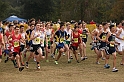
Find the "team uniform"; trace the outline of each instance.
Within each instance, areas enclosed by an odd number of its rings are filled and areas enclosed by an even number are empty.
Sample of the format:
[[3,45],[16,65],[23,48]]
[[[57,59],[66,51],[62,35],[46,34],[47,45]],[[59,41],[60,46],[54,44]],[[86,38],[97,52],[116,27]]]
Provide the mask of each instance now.
[[80,34],[79,32],[77,36],[73,31],[72,36],[72,42],[71,47],[74,51],[77,50],[79,45],[81,41],[80,40]]
[[[105,49],[106,51],[106,46],[107,46],[106,42],[104,42],[100,41],[100,45],[99,48],[100,50],[104,50]],[[99,37],[101,38],[99,39],[106,40],[106,35],[107,37],[108,32],[106,33],[104,32],[103,31]]]
[[44,45],[45,41],[45,36],[46,36],[44,32],[45,31],[41,31],[40,42],[41,40],[41,46],[42,52],[42,56],[45,56],[45,52],[44,49],[45,43]]
[[[32,39],[32,44],[30,48],[31,53],[32,52],[35,52],[36,55],[40,54],[36,51],[41,47],[40,40],[40,36],[38,37],[36,37],[33,41]],[[34,35],[34,37],[38,35],[39,33],[41,35],[40,32],[35,32]],[[34,31],[35,31],[35,30],[34,29]]]
[[80,36],[82,37],[82,41],[86,44],[88,36],[87,33],[89,32],[85,29],[87,28],[83,29],[80,31]]
[[[108,49],[106,54],[108,55],[113,53],[116,52],[115,45],[113,44],[109,44],[111,43],[107,44]],[[108,39],[109,42],[113,42],[111,41],[115,42],[115,36],[116,35],[112,34],[111,35]]]
[[13,56],[16,57],[16,55],[20,53],[20,44],[21,34],[20,34],[16,37],[13,33],[12,38],[13,43],[12,43],[14,48],[13,51]]
[[66,31],[62,32],[61,30],[58,30],[55,34],[56,37],[59,37],[57,38],[59,42],[58,43],[56,47],[57,48],[59,49],[64,48],[65,40],[65,38],[67,35]]

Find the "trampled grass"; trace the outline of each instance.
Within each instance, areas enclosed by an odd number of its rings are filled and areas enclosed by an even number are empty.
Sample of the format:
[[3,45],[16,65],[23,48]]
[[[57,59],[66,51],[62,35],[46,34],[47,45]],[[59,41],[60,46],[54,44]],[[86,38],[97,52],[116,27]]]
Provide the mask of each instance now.
[[[74,55],[72,61],[69,65],[67,62],[67,56],[61,56],[60,60],[58,62],[60,63],[57,65],[54,64],[54,60],[52,58],[51,59],[49,54],[49,58],[50,62],[46,62],[45,60],[41,60],[40,65],[41,63],[41,68],[40,70],[36,70],[36,63],[35,63],[32,58],[29,63],[29,69],[25,69],[21,72],[19,72],[17,68],[14,68],[12,62],[10,61],[6,63],[2,62],[0,64],[0,82],[124,82],[124,77],[123,79],[124,73],[124,66],[121,66],[120,63],[122,56],[118,55],[117,56],[117,68],[120,70],[117,72],[112,72],[112,59],[113,57],[111,56],[109,63],[111,65],[110,69],[104,69],[104,60],[100,60],[100,65],[95,64],[96,56],[96,54],[92,51],[90,50],[90,46],[89,44],[91,41],[90,37],[87,43],[87,53],[88,59],[79,63],[77,63],[74,57]],[[6,57],[3,57],[3,61],[5,58]]]

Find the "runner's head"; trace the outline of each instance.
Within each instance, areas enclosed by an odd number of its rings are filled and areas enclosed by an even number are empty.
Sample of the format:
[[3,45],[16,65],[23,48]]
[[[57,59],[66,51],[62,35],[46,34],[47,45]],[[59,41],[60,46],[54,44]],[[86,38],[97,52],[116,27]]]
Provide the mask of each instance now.
[[8,25],[10,31],[11,31],[15,28],[13,26],[15,25],[11,23]]
[[24,26],[22,25],[20,25],[20,32],[24,32]]
[[45,27],[47,28],[45,29],[50,29],[50,23],[46,23]]
[[109,28],[111,32],[115,32],[116,30],[116,29],[115,25],[110,25]]
[[103,29],[107,29],[108,27],[108,23],[107,22],[103,22],[102,25],[103,25]]
[[97,27],[100,31],[103,27],[102,24],[98,24]]
[[71,24],[68,22],[66,25],[67,29],[70,29],[71,28]]
[[124,30],[124,23],[122,23],[122,27]]
[[86,23],[84,22],[82,26],[84,28],[86,28]]
[[42,23],[38,22],[34,25],[36,26],[35,29],[36,30],[40,30],[40,26],[41,24]]
[[15,26],[15,33],[18,34],[20,30],[19,26]]
[[79,28],[79,26],[75,26],[74,29],[75,32],[78,32]]
[[79,28],[82,28],[82,24],[83,23],[79,22],[78,23]]
[[34,24],[31,24],[30,27],[31,30],[33,30],[35,26]]
[[62,23],[60,25],[60,30],[63,31],[64,31],[65,25],[66,24]]

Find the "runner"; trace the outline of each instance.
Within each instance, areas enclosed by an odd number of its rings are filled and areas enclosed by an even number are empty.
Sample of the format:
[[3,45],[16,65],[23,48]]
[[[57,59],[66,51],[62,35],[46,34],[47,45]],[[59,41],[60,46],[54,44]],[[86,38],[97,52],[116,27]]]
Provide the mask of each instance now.
[[[48,43],[48,47],[44,46],[46,47],[46,62],[49,62],[48,57],[48,53],[50,53],[51,43],[52,33],[52,29],[50,29],[50,23],[47,23],[45,27],[46,27],[45,31],[47,38]],[[47,43],[46,41],[45,44]]]
[[[117,35],[118,35],[118,39],[121,40],[117,43],[119,43],[118,48],[118,53],[122,55],[124,54],[124,23],[122,23],[122,29],[120,30],[119,31]],[[121,65],[124,65],[124,55],[122,58]]]
[[20,61],[22,66],[24,66],[23,58],[22,55],[24,51],[26,45],[27,35],[25,31],[24,33],[24,26],[22,25],[20,25],[20,33],[22,38],[24,42],[20,42]]
[[12,60],[15,60],[16,57],[16,61],[20,72],[25,68],[23,67],[21,67],[20,62],[20,55],[19,57],[20,49],[20,43],[18,42],[24,42],[22,39],[21,34],[19,34],[19,32],[20,28],[17,26],[16,25],[14,34],[9,36],[9,39],[12,38],[13,44],[14,50],[13,48],[13,53]]
[[[8,55],[4,62],[6,63],[9,59],[11,59],[13,51],[13,47],[12,42],[13,44],[12,38],[10,38],[8,37],[14,34],[14,26],[11,22],[8,27],[10,28],[5,32],[5,41],[6,49],[4,50],[5,54],[7,54]],[[18,67],[15,61],[16,60],[11,60],[13,63],[15,68],[17,68]]]
[[60,30],[58,30],[55,34],[55,36],[59,38],[59,42],[57,46],[55,46],[59,49],[59,53],[55,61],[55,64],[58,64],[58,61],[61,56],[61,54],[67,50],[67,54],[68,52],[69,54],[69,48],[68,50],[66,49],[64,45],[64,41],[68,38],[67,34],[64,30],[65,26],[63,22],[61,25],[60,23]]
[[108,49],[106,54],[105,65],[104,67],[107,68],[111,67],[110,66],[109,64],[108,66],[108,61],[111,53],[112,56],[113,54],[113,67],[112,72],[116,72],[119,70],[117,69],[116,68],[116,53],[115,44],[115,40],[116,34],[115,33],[116,29],[114,25],[110,25],[109,29],[110,27],[110,31],[107,35],[106,40],[108,44],[107,45]]
[[97,37],[98,33],[102,30],[102,26],[103,25],[99,24],[96,29],[94,29],[91,33],[92,42],[92,46],[91,50],[95,50],[94,51],[97,55],[96,64],[100,64],[99,61],[100,56],[101,58],[101,54],[100,54],[98,49],[99,49],[100,42],[98,41]]
[[[40,31],[40,27],[41,23],[36,23],[36,27],[35,30],[32,31],[30,40],[32,40],[31,51],[34,52],[35,52],[35,56],[37,64],[37,69],[40,69],[40,60],[39,56],[42,55],[42,51],[40,42],[41,42],[40,38],[41,34]],[[27,64],[28,64],[28,63],[27,62]],[[27,65],[26,64],[26,66],[27,66]]]
[[[30,27],[30,29],[26,31],[28,38],[27,42],[26,40],[26,46],[28,50],[30,48],[32,44],[32,40],[30,40],[31,35],[33,30],[34,30],[35,25],[33,24],[31,24]],[[34,57],[34,52],[33,54],[32,50],[30,50],[30,54],[28,58],[27,59],[25,64],[27,69],[29,68],[28,65],[29,60],[33,57]],[[26,53],[26,52],[25,51],[25,53]],[[26,54],[25,55],[26,57]]]
[[[107,29],[108,29],[108,24],[105,22],[103,22],[102,26],[103,24],[103,30],[101,30],[97,36],[97,39],[100,41],[99,52],[102,56],[102,51],[103,53],[103,55],[106,56],[107,45],[106,41],[106,37],[109,32]],[[110,66],[105,66],[108,67]]]
[[[72,30],[71,29],[71,25],[72,24],[68,23],[67,22],[65,30],[69,38],[64,42],[66,42],[65,46],[68,48],[70,48],[71,40],[71,36]],[[68,60],[69,62],[71,58],[72,60],[73,58],[71,54],[70,55],[70,50],[68,56],[69,57]]]
[[81,58],[81,60],[83,60],[87,59],[86,52],[86,44],[89,33],[90,35],[88,28],[86,28],[86,23],[83,23],[82,29],[80,33],[82,38],[83,48],[82,47],[83,51],[83,54]]
[[72,31],[72,35],[71,42],[72,42],[71,47],[74,55],[77,62],[78,64],[79,62],[78,56],[76,51],[78,48],[80,44],[81,42],[82,44],[81,36],[80,38],[80,33],[78,31],[78,26],[75,26],[74,29],[73,33]]

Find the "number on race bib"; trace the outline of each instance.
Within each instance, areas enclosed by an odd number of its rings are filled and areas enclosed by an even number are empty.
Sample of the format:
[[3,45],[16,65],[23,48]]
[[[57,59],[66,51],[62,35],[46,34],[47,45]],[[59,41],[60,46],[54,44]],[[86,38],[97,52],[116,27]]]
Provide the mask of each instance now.
[[60,43],[63,43],[64,42],[64,38],[60,38]]
[[78,43],[78,38],[74,38],[74,43]]
[[35,41],[36,44],[40,44],[40,38],[36,38]]
[[102,40],[106,40],[106,36],[104,36],[106,35],[102,36]]
[[18,47],[19,46],[19,42],[14,41],[16,42],[14,42],[14,47]]

